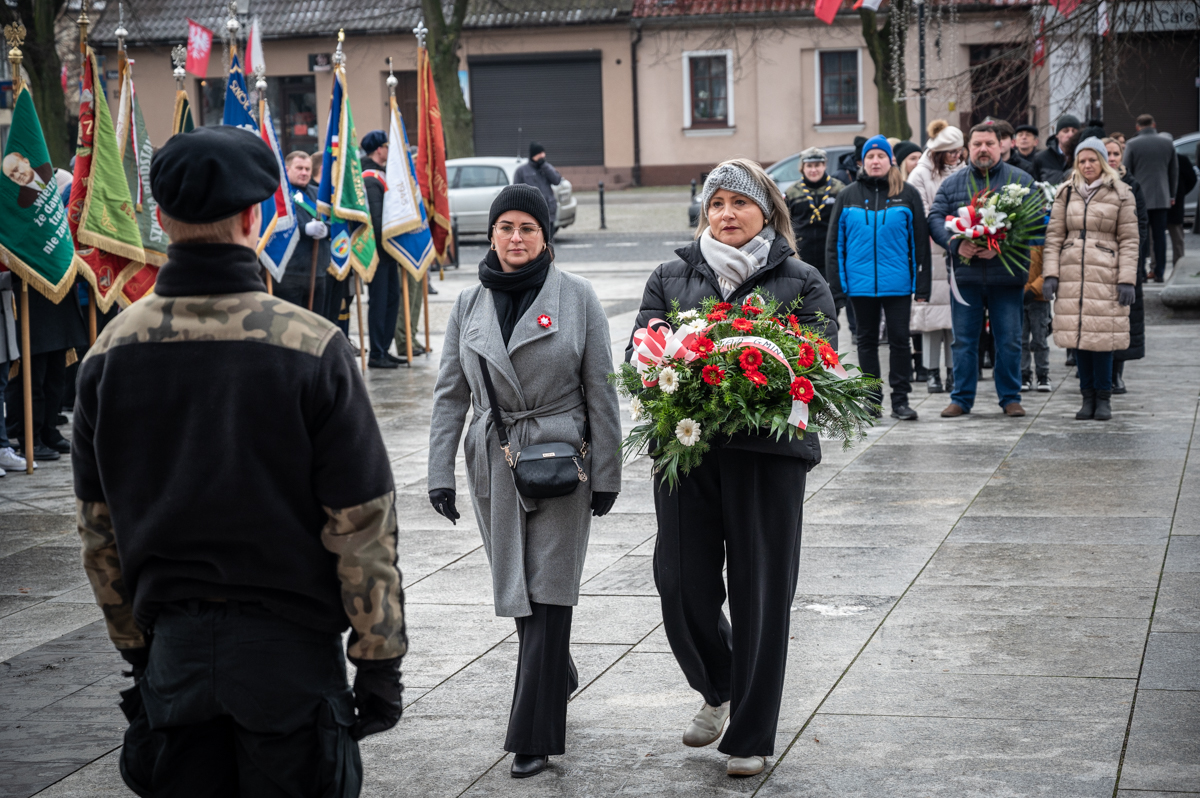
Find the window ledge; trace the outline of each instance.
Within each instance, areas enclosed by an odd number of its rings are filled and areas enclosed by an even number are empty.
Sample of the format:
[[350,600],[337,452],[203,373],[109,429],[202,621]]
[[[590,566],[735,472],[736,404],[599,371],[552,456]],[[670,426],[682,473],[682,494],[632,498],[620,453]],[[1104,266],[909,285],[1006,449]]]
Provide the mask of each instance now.
[[736,127],[714,127],[712,128],[685,128],[683,131],[686,137],[730,136],[736,134]]
[[849,132],[859,132],[865,130],[865,123],[834,124],[818,124],[813,126],[816,132],[826,133]]

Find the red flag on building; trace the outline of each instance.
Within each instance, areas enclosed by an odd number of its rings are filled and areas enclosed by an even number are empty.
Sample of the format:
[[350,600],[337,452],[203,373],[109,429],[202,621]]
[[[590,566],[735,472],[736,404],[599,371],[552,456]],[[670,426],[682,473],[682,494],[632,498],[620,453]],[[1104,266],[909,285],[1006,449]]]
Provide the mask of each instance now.
[[1056,8],[1064,17],[1068,17],[1081,4],[1082,0],[1048,0],[1049,4]]
[[814,11],[814,16],[828,24],[832,24],[837,13],[841,5],[841,0],[816,0]]
[[209,58],[211,52],[214,32],[188,18],[188,31],[186,71],[198,77],[206,77]]
[[1045,41],[1044,32],[1045,24],[1043,18],[1040,22],[1038,35],[1034,43],[1032,62],[1033,67],[1042,67],[1045,63]]
[[446,167],[445,140],[437,95],[427,49],[423,47],[418,47],[418,150],[416,168],[420,190],[425,202],[434,248],[439,258],[444,257],[451,228]]

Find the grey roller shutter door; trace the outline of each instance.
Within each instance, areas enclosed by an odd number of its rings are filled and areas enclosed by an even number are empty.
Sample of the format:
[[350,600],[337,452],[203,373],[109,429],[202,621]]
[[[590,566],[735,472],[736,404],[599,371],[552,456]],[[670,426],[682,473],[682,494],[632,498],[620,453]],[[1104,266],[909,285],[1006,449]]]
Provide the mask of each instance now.
[[600,55],[598,51],[580,52],[470,58],[470,88],[474,125],[475,154],[479,156],[528,156],[529,141],[537,141],[545,147],[551,162],[559,166],[604,165],[604,153]]

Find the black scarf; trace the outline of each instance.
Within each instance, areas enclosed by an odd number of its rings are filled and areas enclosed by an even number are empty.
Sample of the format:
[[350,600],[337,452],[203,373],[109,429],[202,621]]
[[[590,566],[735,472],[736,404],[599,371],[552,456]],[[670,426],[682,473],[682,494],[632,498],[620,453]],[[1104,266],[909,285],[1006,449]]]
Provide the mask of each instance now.
[[516,324],[533,303],[542,288],[552,261],[548,247],[535,259],[514,272],[504,272],[494,249],[489,251],[479,267],[480,283],[491,292],[504,342],[506,347]]

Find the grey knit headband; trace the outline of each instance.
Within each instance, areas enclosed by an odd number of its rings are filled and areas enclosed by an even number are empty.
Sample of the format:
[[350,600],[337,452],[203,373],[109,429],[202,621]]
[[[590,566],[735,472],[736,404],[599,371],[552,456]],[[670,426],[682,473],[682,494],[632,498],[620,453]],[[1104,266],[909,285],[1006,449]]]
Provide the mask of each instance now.
[[765,189],[743,168],[734,164],[725,163],[710,172],[705,182],[700,201],[702,209],[707,210],[711,198],[720,188],[743,195],[751,199],[759,206],[768,221],[771,216],[773,205]]

